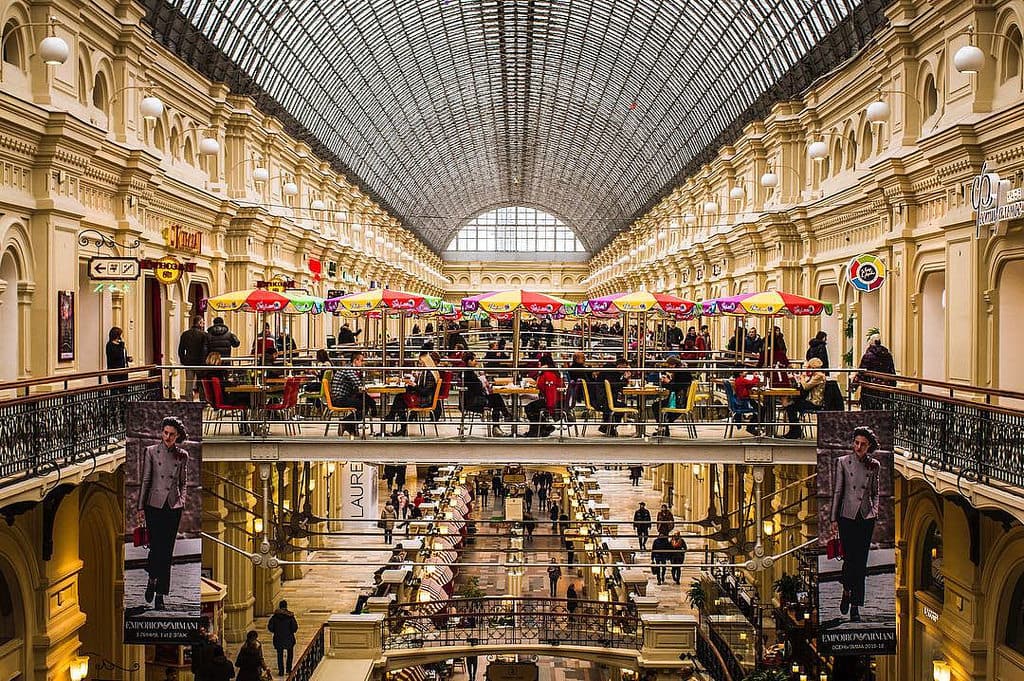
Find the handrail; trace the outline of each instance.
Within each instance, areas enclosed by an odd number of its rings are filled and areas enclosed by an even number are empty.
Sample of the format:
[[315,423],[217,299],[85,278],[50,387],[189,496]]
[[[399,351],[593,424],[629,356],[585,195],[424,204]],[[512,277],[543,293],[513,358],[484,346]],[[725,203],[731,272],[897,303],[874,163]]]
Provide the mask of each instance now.
[[144,366],[102,370],[70,374],[58,374],[4,383],[0,383],[0,391],[25,389],[35,386],[51,383],[62,383],[66,389],[69,383],[92,378],[102,378],[106,376],[155,370],[157,365],[142,365]]
[[715,681],[734,681],[729,668],[720,652],[701,626],[697,626],[697,652],[698,660]]
[[[974,393],[988,396],[1003,397],[1024,400],[1024,392],[1009,391],[1007,390],[953,383],[923,378],[889,374],[866,371],[862,371],[859,375],[880,381],[894,381],[908,383],[915,383],[921,386],[927,386],[941,388],[951,393],[956,391]],[[872,381],[873,385],[877,384]]]
[[328,625],[325,621],[320,627],[294,664],[291,672],[286,676],[286,681],[309,681],[325,655],[325,632]]

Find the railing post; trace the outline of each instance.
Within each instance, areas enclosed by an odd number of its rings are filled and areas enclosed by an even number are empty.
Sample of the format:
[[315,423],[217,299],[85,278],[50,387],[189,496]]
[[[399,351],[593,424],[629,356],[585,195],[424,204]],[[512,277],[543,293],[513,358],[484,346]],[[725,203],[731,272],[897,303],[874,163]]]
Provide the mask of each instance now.
[[332,614],[327,622],[325,646],[325,657],[333,659],[368,659],[377,660],[381,658],[383,653],[383,630],[385,619],[384,614],[375,613],[362,615]]
[[640,662],[644,669],[653,671],[682,672],[685,679],[687,670],[692,671],[693,667],[692,662],[684,661],[697,653],[697,622],[695,616],[688,615],[645,614],[640,615],[643,626],[644,637]]

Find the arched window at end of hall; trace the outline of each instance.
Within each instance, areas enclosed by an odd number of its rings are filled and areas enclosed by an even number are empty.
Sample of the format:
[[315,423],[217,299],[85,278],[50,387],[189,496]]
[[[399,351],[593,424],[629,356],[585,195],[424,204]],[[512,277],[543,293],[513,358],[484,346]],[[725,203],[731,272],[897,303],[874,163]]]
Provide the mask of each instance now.
[[476,216],[460,230],[446,250],[457,252],[521,253],[527,252],[568,253],[584,253],[586,249],[569,227],[556,216],[533,208],[520,206],[509,206],[492,210]]

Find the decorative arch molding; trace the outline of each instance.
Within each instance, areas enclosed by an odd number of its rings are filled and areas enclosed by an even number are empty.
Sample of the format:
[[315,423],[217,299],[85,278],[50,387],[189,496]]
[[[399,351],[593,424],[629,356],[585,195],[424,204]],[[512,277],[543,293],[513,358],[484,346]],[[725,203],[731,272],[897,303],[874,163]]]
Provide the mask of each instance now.
[[920,559],[922,543],[926,533],[932,522],[937,523],[939,527],[943,528],[943,512],[937,496],[931,493],[921,494],[911,494],[907,498],[907,507],[904,521],[905,527],[904,532],[906,539],[906,552],[903,559],[905,564],[909,588],[914,592],[917,588],[917,576],[920,571]]
[[1013,588],[1024,573],[1024,527],[1019,526],[1012,529],[999,538],[989,552],[981,573],[980,588],[993,607],[984,608],[983,623],[984,638],[992,643],[992,654],[988,656],[986,678],[996,678],[996,664],[1003,635],[1003,626],[1007,618],[1009,605],[1003,597],[1006,591]]
[[[20,601],[22,615],[21,628],[23,643],[23,661],[26,669],[33,669],[32,637],[39,631],[39,622],[36,606],[36,591],[41,582],[42,576],[37,558],[39,554],[38,546],[34,546],[32,541],[22,530],[26,523],[22,522],[9,526],[5,523],[0,523],[0,570],[4,571],[13,597]],[[33,508],[32,513],[41,512]]]

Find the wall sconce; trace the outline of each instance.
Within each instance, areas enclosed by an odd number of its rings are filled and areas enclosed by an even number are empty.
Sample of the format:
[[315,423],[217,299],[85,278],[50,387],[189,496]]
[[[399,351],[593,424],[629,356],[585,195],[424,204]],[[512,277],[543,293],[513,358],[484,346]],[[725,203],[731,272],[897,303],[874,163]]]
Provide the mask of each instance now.
[[817,161],[822,161],[828,157],[828,145],[823,141],[819,140],[810,143],[808,146],[808,154],[811,159]]
[[71,662],[69,666],[69,674],[72,681],[84,681],[88,675],[89,663],[89,657],[76,657]]
[[718,207],[718,203],[712,200],[704,201],[703,208],[705,214],[713,214],[717,213]]
[[951,669],[949,663],[943,660],[935,660],[933,663],[933,681],[950,681],[951,677]]
[[254,534],[258,536],[263,534],[264,530],[264,523],[262,518],[258,517],[253,519],[253,530]]

